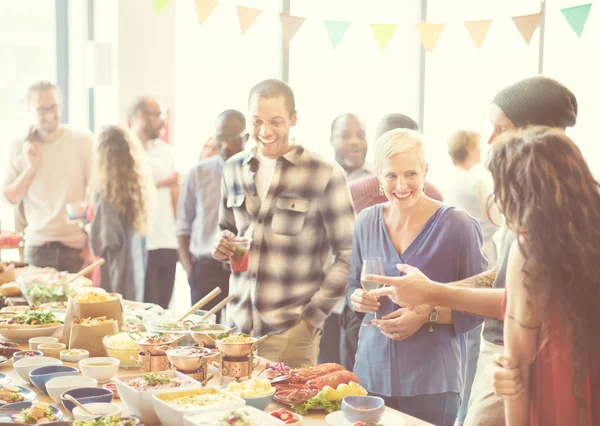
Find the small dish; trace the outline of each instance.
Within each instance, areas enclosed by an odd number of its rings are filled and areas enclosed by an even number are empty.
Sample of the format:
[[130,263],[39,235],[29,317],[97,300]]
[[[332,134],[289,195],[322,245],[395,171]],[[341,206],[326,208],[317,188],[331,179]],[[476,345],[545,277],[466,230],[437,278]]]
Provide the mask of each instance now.
[[[89,351],[82,349],[72,349],[70,350],[62,350],[60,353],[60,359],[65,362],[73,363],[77,363],[84,359],[89,358]],[[77,350],[77,353],[73,352]]]
[[61,396],[61,401],[65,409],[67,409],[71,414],[75,407],[74,403],[66,399],[64,395],[70,395],[83,405],[93,403],[110,403],[113,398],[113,394],[110,390],[94,387],[87,387],[83,388],[74,389],[64,392]]
[[120,399],[120,397],[117,389],[117,385],[114,383],[107,383],[102,386],[103,389],[109,390],[113,392],[113,398],[118,399]]
[[91,416],[85,412],[82,408],[76,406],[73,410],[72,414],[76,421],[83,420],[87,420],[93,418],[97,416],[114,416],[119,417],[122,412],[122,408],[116,404],[108,403],[89,403],[85,404],[85,408],[95,416]]
[[59,359],[60,357],[60,352],[66,349],[66,345],[63,343],[43,343],[38,345],[38,351],[42,352],[44,356],[51,357]]
[[110,357],[91,357],[93,358],[82,359],[78,364],[84,376],[91,377],[97,379],[99,383],[106,383],[116,375],[119,369],[120,363],[118,359]]
[[347,396],[342,399],[341,410],[345,419],[351,423],[359,421],[378,423],[381,419],[386,409],[384,400],[382,398],[373,396]]
[[38,346],[43,343],[58,343],[58,338],[54,337],[50,337],[46,336],[47,337],[36,337],[29,339],[28,344],[29,342],[29,349],[33,351],[38,350]]
[[13,362],[17,362],[21,360],[22,359],[40,356],[44,356],[44,355],[41,351],[33,350],[22,350],[24,351],[19,351],[14,353],[13,356]]
[[99,384],[96,379],[83,376],[65,376],[61,377],[57,377],[50,380],[46,383],[46,389],[48,394],[56,404],[61,404],[61,395],[65,392],[76,389],[90,387],[95,387]]

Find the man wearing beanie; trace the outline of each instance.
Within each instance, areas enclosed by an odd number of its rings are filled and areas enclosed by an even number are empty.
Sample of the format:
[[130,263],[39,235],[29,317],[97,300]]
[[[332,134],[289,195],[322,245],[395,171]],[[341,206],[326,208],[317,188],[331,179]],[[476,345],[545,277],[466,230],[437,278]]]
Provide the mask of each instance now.
[[[443,300],[442,305],[457,311],[466,312],[486,318],[484,327],[482,344],[464,426],[505,426],[504,401],[494,394],[491,377],[485,371],[498,355],[503,355],[503,322],[497,319],[503,317],[501,303],[504,293],[507,266],[510,248],[517,236],[505,229],[496,268],[459,282],[441,285],[437,285],[413,268],[404,266],[401,271],[407,274],[402,280],[406,282],[408,277],[414,278],[411,282],[418,291],[424,281],[428,281],[427,294],[422,294],[423,299],[429,297],[432,304],[434,300]],[[490,119],[495,128],[488,143],[493,143],[494,139],[502,132],[532,125],[541,125],[562,128],[570,127],[576,125],[577,109],[577,101],[572,92],[557,81],[541,76],[534,76],[520,81],[501,90],[492,101]],[[372,291],[373,295],[382,296],[386,295],[402,300],[402,294],[393,293],[395,289],[391,286]],[[493,303],[489,297],[492,293],[481,289],[492,288],[502,290],[495,293]]]

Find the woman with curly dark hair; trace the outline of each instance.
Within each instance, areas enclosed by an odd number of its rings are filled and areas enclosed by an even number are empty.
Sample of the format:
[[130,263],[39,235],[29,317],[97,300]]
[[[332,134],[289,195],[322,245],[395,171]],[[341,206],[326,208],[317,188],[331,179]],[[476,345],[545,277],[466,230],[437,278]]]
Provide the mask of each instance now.
[[90,242],[95,255],[103,257],[106,262],[101,268],[100,286],[108,291],[122,294],[124,299],[142,301],[144,294],[145,266],[145,237],[148,227],[154,186],[149,176],[149,171],[144,161],[143,151],[140,142],[124,130],[116,126],[107,126],[99,136],[96,155],[95,176],[97,187],[94,199],[95,212],[90,231]]
[[505,216],[507,225],[518,237],[512,245],[507,268],[504,336],[506,361],[519,373],[524,389],[505,402],[507,425],[553,426],[578,425],[600,425],[600,379],[599,375],[600,329],[597,313],[600,302],[600,189],[579,149],[561,130],[542,127],[534,127],[524,131],[501,135],[492,147],[488,166],[494,178],[494,195]]

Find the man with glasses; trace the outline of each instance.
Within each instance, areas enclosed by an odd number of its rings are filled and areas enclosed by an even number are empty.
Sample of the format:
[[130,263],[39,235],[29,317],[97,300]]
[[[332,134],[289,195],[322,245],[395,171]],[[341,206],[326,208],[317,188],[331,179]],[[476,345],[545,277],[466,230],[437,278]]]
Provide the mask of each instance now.
[[93,140],[90,132],[80,131],[61,123],[62,98],[58,88],[50,81],[40,81],[31,86],[27,95],[27,104],[34,117],[34,123],[29,130],[27,136],[16,141],[11,147],[3,183],[3,194],[6,201],[14,206],[21,203],[28,225],[25,231],[25,259],[28,263],[42,267],[53,267],[61,271],[77,272],[91,258],[86,234],[82,232],[76,224],[67,222],[65,218],[67,204],[85,201],[93,163]]
[[178,191],[179,176],[175,169],[175,164],[172,146],[159,138],[161,130],[164,126],[163,114],[159,102],[151,97],[141,97],[136,100],[130,112],[131,129],[141,142],[147,154],[153,177],[157,190],[157,208],[155,217],[150,226],[146,241],[148,252],[145,279],[145,288],[144,301],[157,304],[164,308],[168,307],[171,298],[174,285],[177,261],[177,239],[175,231],[175,220]]
[[179,241],[179,259],[187,274],[191,292],[192,303],[196,302],[218,286],[223,292],[205,307],[210,309],[227,295],[229,286],[229,270],[227,265],[212,258],[211,253],[213,241],[217,232],[219,208],[221,197],[221,184],[223,165],[225,161],[235,154],[242,151],[248,138],[246,131],[246,120],[243,114],[236,110],[226,110],[217,117],[215,124],[216,131],[214,136],[218,155],[202,160],[190,170],[183,184],[178,206],[177,225],[177,234]]

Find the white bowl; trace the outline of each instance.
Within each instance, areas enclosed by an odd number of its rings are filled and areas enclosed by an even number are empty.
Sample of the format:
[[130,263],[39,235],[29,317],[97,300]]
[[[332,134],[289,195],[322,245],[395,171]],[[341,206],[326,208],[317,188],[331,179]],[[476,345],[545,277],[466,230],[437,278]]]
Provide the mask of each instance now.
[[93,378],[81,376],[64,376],[60,377],[57,377],[50,380],[46,383],[46,388],[49,395],[57,404],[61,404],[61,396],[64,392],[75,389],[86,387],[97,387],[98,381]]
[[84,407],[91,412],[95,416],[91,416],[88,414],[81,408],[77,406],[73,409],[73,416],[76,421],[87,420],[97,416],[120,416],[122,412],[121,407],[115,404],[109,403],[90,403],[88,404],[84,404]]
[[64,350],[60,352],[60,358],[63,362],[76,363],[84,359],[89,358],[89,351],[82,349],[77,349],[83,352],[82,354],[78,355],[69,355],[67,354],[68,350]]
[[29,375],[30,372],[37,368],[47,366],[58,366],[63,365],[63,362],[58,359],[49,357],[42,356],[40,357],[30,357],[22,359],[13,364],[13,367],[16,373],[22,380],[27,382],[31,384],[31,381]]
[[[91,357],[93,358],[82,359],[78,364],[81,371],[84,376],[94,378],[101,384],[107,382],[118,373],[120,362],[118,359],[110,357]],[[95,364],[109,364],[107,365],[93,365]]]
[[[183,426],[184,420],[184,416],[190,414],[196,414],[213,411],[240,408],[246,405],[244,400],[223,390],[209,387],[210,388],[190,389],[169,391],[152,395],[153,406],[160,421],[163,425],[176,426]],[[219,393],[228,396],[230,400],[203,406],[179,407],[171,405],[168,401],[175,398],[191,395],[199,395],[206,393]]]
[[152,401],[152,395],[159,393],[163,393],[169,390],[185,390],[197,388],[201,388],[202,384],[182,373],[171,370],[163,372],[170,378],[176,378],[185,379],[192,382],[193,384],[183,387],[167,389],[158,389],[143,391],[139,391],[124,383],[135,378],[144,376],[144,374],[139,374],[117,377],[116,380],[117,391],[123,404],[127,409],[130,415],[137,417],[145,424],[154,424],[159,423],[159,419],[156,414]]
[[58,343],[58,338],[54,337],[36,337],[29,339],[29,349],[33,351],[34,350],[38,350],[38,346],[41,344],[48,343]]
[[[231,410],[214,411],[205,413],[189,415],[184,415],[184,426],[204,426],[212,424],[220,424],[220,419],[226,416],[228,417],[232,412],[237,412],[242,413],[249,417],[254,424],[264,426],[275,426],[284,425],[284,422],[265,412],[250,406]],[[300,425],[300,423],[294,423],[295,426]]]
[[46,327],[37,327],[15,326],[15,328],[0,328],[0,335],[9,341],[18,342],[28,342],[30,338],[39,337],[48,337],[57,336],[62,333],[64,325],[62,324],[57,324],[57,325]]

